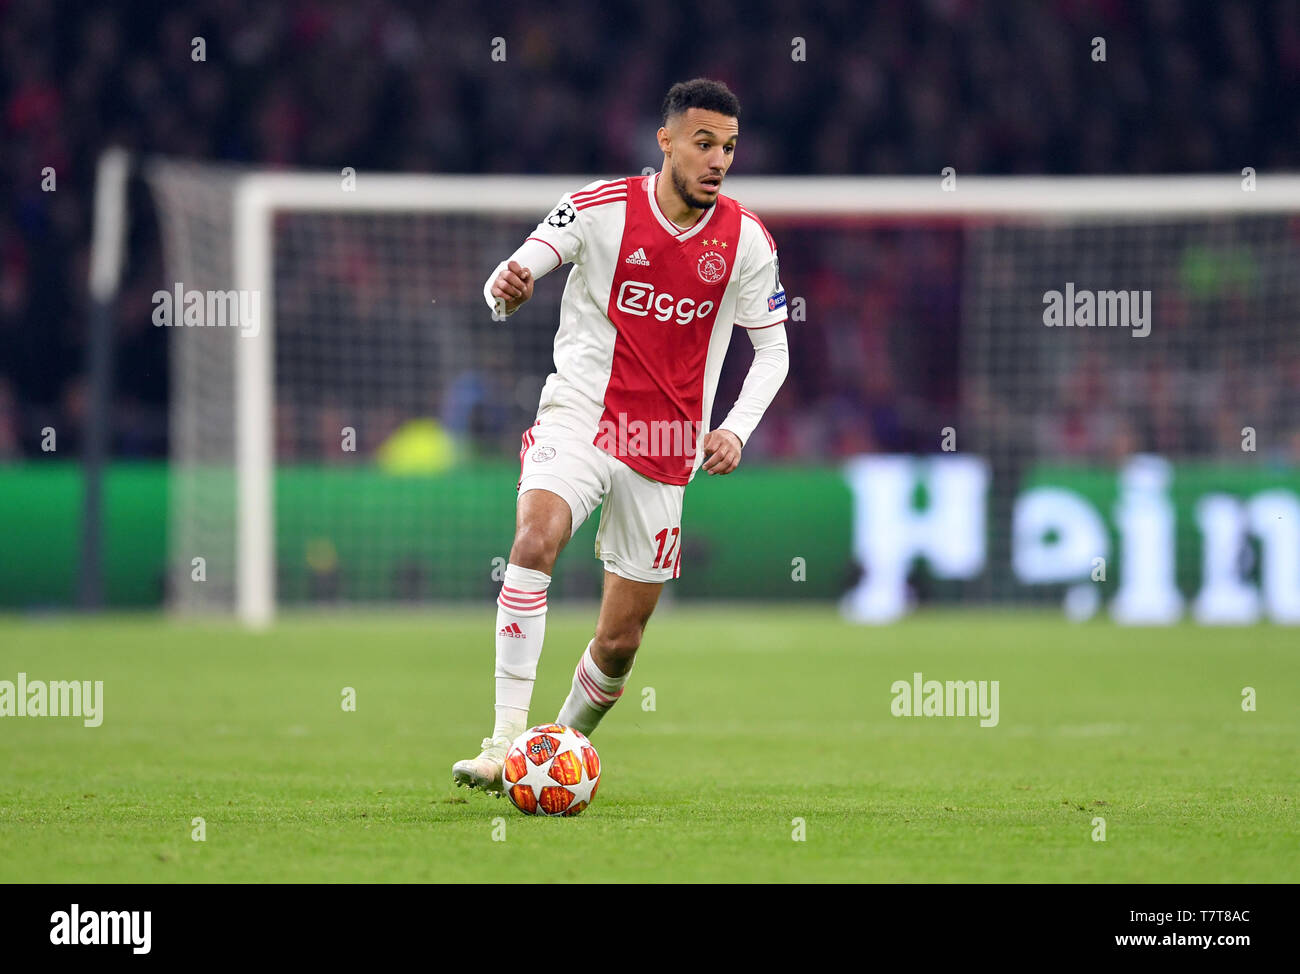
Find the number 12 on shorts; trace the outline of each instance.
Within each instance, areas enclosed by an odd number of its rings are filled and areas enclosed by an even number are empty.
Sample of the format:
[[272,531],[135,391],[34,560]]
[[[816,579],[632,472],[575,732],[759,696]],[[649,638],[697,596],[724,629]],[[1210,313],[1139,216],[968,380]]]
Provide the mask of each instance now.
[[665,554],[665,545],[669,543],[670,528],[665,527],[653,537],[658,546],[657,553],[651,568],[669,567],[672,563],[674,553],[680,533],[680,527],[671,527],[671,542]]

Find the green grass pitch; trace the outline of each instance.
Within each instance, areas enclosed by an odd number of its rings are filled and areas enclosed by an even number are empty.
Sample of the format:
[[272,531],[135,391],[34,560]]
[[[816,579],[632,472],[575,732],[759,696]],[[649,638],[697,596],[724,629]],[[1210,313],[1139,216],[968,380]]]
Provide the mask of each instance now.
[[[605,765],[600,794],[590,809],[575,819],[530,819],[502,801],[451,786],[450,763],[474,753],[491,720],[493,605],[477,611],[291,617],[261,635],[218,624],[184,625],[153,616],[49,620],[0,619],[0,680],[104,680],[104,722],[94,729],[73,718],[0,717],[0,880],[7,882],[627,881],[1292,882],[1299,880],[1297,743],[1300,739],[1300,638],[1287,629],[1123,629],[1104,622],[1070,625],[1053,613],[932,612],[883,628],[848,626],[826,608],[666,607],[652,621],[625,696],[593,737]],[[999,726],[981,729],[976,718],[892,717],[890,685],[919,670],[928,680],[999,680]],[[552,609],[533,712],[535,724],[554,718],[594,619],[593,608]],[[1256,688],[1257,711],[1242,711],[1244,687]],[[340,707],[344,686],[356,689],[356,712]],[[194,817],[205,820],[206,842],[191,839]],[[1105,841],[1093,841],[1096,818],[1105,818]]]

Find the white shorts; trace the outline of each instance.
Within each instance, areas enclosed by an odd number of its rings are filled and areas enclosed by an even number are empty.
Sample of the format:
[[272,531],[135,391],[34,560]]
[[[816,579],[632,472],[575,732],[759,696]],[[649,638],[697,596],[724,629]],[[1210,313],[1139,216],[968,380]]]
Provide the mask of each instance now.
[[656,584],[681,576],[681,517],[685,485],[665,484],[640,474],[566,426],[539,421],[522,435],[519,495],[531,489],[546,489],[564,498],[572,511],[571,537],[599,505],[601,516],[595,540],[595,553],[608,571],[631,580]]

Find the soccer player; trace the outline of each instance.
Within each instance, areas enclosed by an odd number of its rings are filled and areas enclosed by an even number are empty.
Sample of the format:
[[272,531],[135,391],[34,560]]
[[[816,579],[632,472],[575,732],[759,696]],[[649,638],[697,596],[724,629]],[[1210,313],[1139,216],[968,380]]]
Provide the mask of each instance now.
[[[713,476],[735,471],[746,442],[788,373],[785,302],[774,241],[755,215],[720,191],[737,147],[739,102],[723,83],[699,78],[670,88],[657,138],[663,153],[662,171],[651,175],[595,182],[565,196],[512,256],[496,267],[483,290],[496,320],[511,315],[532,296],[536,281],[565,263],[574,264],[565,285],[554,347],[555,371],[544,384],[535,424],[522,435],[515,538],[497,603],[495,724],[478,757],[453,764],[455,782],[500,793],[502,764],[511,741],[529,727],[528,713],[545,630],[548,589],[557,557],[574,532],[600,506],[595,552],[605,567],[603,594],[593,637],[583,652],[557,721],[589,735],[620,696],[663,585],[681,574],[681,520],[684,488],[700,467]],[[739,396],[721,423],[705,431],[734,324],[744,329],[756,351]]]

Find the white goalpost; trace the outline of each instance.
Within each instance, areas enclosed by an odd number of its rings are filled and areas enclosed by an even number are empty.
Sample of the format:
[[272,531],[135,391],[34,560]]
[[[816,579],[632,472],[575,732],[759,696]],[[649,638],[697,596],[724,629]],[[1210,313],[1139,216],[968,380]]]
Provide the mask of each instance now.
[[[183,611],[232,612],[251,627],[269,624],[280,605],[335,601],[357,604],[475,598],[480,588],[456,577],[456,558],[478,558],[473,536],[500,511],[462,485],[457,523],[441,523],[424,494],[439,490],[444,435],[464,462],[511,456],[546,374],[562,280],[539,284],[537,321],[526,328],[492,321],[481,299],[482,280],[560,198],[591,177],[328,174],[253,170],[154,158],[144,171],[157,203],[167,273],[160,290],[199,297],[203,328],[173,307],[169,604]],[[1298,248],[1288,222],[1300,213],[1300,177],[1262,176],[1251,190],[1236,176],[1113,178],[957,177],[955,184],[936,178],[731,177],[726,191],[764,218],[782,250],[782,278],[792,298],[805,293],[799,270],[810,267],[841,281],[847,291],[878,273],[872,254],[957,248],[957,281],[932,280],[934,287],[960,287],[960,413],[970,421],[963,445],[1016,470],[1053,450],[1047,416],[1032,412],[1036,396],[1061,397],[1063,411],[1082,408],[1059,389],[1075,355],[1091,356],[1102,375],[1131,371],[1134,383],[1157,357],[1189,382],[1230,360],[1244,368],[1266,361],[1300,322]],[[1178,329],[1156,328],[1150,340],[1104,351],[1061,348],[1037,319],[1050,284],[1159,289],[1196,273],[1214,277],[1214,263],[1241,252],[1253,262],[1228,303],[1257,318],[1223,329],[1223,307],[1181,309]],[[366,477],[379,465],[402,468],[407,453],[424,457],[426,478],[376,500]],[[256,317],[207,321],[221,307],[236,308],[243,294]],[[429,562],[421,538],[446,545],[448,566]],[[808,296],[806,316],[843,315]],[[332,494],[317,496],[313,470],[328,472]],[[1171,448],[1196,451],[1196,430]],[[277,525],[277,509],[302,522]],[[1138,399],[1113,405],[1121,419]],[[828,336],[850,323],[825,320]]]

